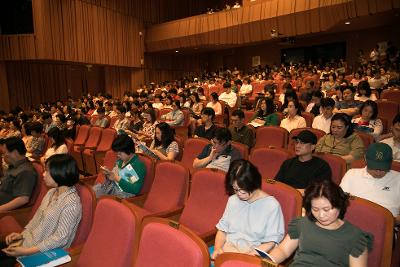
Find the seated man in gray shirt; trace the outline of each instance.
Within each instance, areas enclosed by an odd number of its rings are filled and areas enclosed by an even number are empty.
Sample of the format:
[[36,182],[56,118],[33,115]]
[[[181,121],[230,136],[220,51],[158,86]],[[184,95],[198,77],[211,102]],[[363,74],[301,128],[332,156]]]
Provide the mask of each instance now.
[[25,145],[21,139],[16,137],[11,137],[2,141],[5,162],[7,163],[9,167],[6,171],[4,176],[0,178],[0,212],[9,211],[20,207],[28,203],[38,178],[38,174],[30,161],[25,157],[26,151]]

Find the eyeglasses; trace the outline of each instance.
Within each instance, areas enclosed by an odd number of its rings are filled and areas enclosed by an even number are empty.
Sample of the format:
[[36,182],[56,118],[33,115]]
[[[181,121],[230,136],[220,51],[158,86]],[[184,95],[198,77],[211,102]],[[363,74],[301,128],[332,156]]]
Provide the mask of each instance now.
[[237,188],[233,187],[232,188],[235,193],[243,194],[241,195],[245,194],[248,194],[248,192],[242,189]]

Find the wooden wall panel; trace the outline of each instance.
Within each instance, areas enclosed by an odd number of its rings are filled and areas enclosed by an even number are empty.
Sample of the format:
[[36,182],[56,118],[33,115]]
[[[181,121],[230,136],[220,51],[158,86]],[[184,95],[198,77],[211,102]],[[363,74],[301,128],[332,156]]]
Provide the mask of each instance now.
[[6,67],[5,62],[0,62],[0,96],[1,94],[0,101],[0,110],[8,112],[10,109],[10,102],[8,88],[8,83]]
[[144,76],[144,70],[139,68],[112,67],[104,67],[105,87],[105,91],[110,94],[115,98],[122,99],[125,92],[132,92],[136,90],[143,84]]
[[[88,93],[95,94],[99,92],[104,92],[104,67],[99,67],[93,66],[89,68],[84,65],[77,65],[58,63],[54,63],[20,61],[16,62],[6,62],[5,65],[7,80],[7,88],[3,90],[3,82],[1,85],[1,93],[9,93],[10,107],[20,106],[23,108],[28,108],[32,105],[36,106],[43,102],[52,102],[58,99],[66,99],[69,95],[75,98],[81,97],[84,94]],[[1,80],[1,69],[0,67],[0,82]]]

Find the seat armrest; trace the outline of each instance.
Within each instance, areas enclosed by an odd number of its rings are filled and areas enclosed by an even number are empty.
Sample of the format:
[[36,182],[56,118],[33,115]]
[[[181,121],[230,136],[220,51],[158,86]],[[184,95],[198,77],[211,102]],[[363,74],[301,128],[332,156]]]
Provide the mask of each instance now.
[[81,181],[87,184],[92,186],[92,184],[93,186],[97,178],[97,175],[93,175],[91,176],[84,176],[80,177],[80,181]]

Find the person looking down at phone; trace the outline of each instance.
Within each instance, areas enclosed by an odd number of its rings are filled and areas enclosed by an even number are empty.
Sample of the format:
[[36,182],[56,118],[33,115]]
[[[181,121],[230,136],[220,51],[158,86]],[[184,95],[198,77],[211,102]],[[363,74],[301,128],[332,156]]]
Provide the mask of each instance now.
[[306,212],[306,216],[297,218],[291,221],[288,226],[288,233],[280,245],[269,252],[271,258],[276,263],[281,263],[294,252],[296,252],[291,267],[300,266],[322,266],[326,267],[341,266],[348,266],[352,267],[359,266],[367,267],[368,251],[372,249],[372,243],[373,237],[368,233],[364,232],[355,226],[343,219],[349,204],[348,195],[344,193],[340,187],[330,180],[324,180],[315,182],[306,188],[303,203]]
[[225,189],[230,196],[223,215],[216,227],[218,231],[215,238],[214,250],[210,249],[211,258],[214,259],[220,254],[226,252],[236,252],[254,255],[258,255],[255,248],[265,251],[269,251],[284,238],[284,220],[281,208],[279,202],[272,196],[261,190],[262,180],[261,175],[255,166],[247,160],[240,159],[233,161],[226,175],[225,182]]
[[6,236],[5,240],[0,243],[1,252],[0,253],[0,266],[5,267],[10,266],[14,266],[16,261],[15,257],[33,254],[46,251],[57,248],[68,248],[73,241],[82,215],[82,210],[81,201],[75,186],[79,180],[79,171],[75,160],[70,155],[64,154],[57,154],[50,157],[46,162],[43,177],[46,186],[50,188],[44,197],[38,209],[33,217],[21,233],[12,233]]
[[231,132],[226,128],[217,128],[214,136],[211,140],[211,144],[206,145],[203,149],[201,153],[194,159],[193,164],[193,168],[215,168],[227,172],[232,161],[242,158],[241,153],[231,144],[232,136]]
[[113,169],[111,170],[103,166],[101,168],[106,179],[103,183],[96,184],[93,188],[97,197],[104,195],[113,195],[122,198],[126,198],[134,196],[138,194],[143,186],[146,169],[144,164],[135,153],[135,146],[132,138],[125,134],[121,134],[112,142],[112,150],[117,154],[117,160]]

